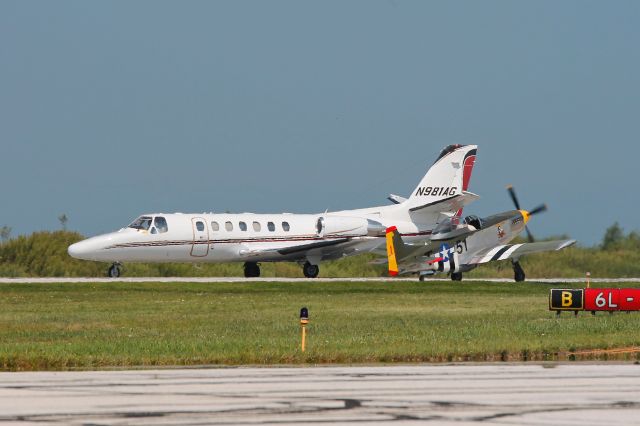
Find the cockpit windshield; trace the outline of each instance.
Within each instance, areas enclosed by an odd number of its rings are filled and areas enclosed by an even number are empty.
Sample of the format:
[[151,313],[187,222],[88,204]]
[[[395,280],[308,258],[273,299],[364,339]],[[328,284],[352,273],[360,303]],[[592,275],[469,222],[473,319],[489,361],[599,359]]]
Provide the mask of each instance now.
[[168,231],[168,227],[167,222],[165,218],[160,216],[156,216],[154,220],[154,224],[156,228],[158,233],[164,233]]
[[152,217],[148,216],[141,216],[131,223],[128,227],[131,228],[139,230],[149,230],[150,227],[152,223]]
[[474,215],[468,215],[464,220],[465,223],[474,227],[478,230],[482,229],[484,226],[484,220]]
[[454,216],[444,220],[437,225],[433,231],[433,234],[444,233],[450,232],[458,228],[460,224],[459,216]]

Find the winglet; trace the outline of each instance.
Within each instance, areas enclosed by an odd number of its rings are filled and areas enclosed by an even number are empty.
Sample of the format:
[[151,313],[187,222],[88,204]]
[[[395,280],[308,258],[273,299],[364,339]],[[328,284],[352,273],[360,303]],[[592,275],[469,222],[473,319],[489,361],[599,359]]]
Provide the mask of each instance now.
[[397,233],[397,229],[394,225],[386,229],[386,243],[388,259],[388,269],[389,275],[393,276],[397,276],[399,271],[397,263],[396,256],[394,241],[394,237]]

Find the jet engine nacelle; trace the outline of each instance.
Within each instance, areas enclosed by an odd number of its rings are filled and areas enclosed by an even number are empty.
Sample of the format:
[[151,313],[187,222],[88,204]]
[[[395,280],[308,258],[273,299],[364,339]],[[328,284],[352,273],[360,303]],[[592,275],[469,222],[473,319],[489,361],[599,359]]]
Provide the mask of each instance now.
[[369,219],[356,217],[338,216],[322,216],[317,219],[316,226],[316,232],[319,237],[332,236],[384,236],[386,229],[381,223]]

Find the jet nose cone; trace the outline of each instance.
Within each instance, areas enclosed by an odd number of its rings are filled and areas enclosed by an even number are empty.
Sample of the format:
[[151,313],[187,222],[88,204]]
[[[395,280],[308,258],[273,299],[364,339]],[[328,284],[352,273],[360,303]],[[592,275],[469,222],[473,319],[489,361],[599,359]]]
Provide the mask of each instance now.
[[84,260],[95,260],[96,252],[96,242],[94,238],[84,240],[71,245],[68,248],[68,253],[71,257]]
[[99,261],[106,261],[111,260],[108,249],[106,250],[112,241],[112,234],[105,234],[103,235],[95,236],[76,243],[69,246],[67,250],[68,253],[71,257],[84,260]]
[[68,247],[68,255],[74,258],[82,258],[81,256],[83,255],[86,250],[83,249],[83,245],[82,242],[80,242],[73,244]]

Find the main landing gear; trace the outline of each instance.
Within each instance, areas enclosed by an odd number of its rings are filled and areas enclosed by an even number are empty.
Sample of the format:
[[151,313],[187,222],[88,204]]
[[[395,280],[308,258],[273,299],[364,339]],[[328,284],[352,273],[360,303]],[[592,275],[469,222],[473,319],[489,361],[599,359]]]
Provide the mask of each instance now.
[[120,277],[121,273],[121,264],[117,262],[112,264],[109,268],[107,272],[107,276],[111,278],[116,278]]
[[260,275],[260,269],[259,265],[255,262],[245,262],[244,265],[244,276],[247,278],[259,277]]
[[525,277],[525,273],[520,264],[519,261],[515,261],[514,263],[513,261],[514,280],[517,282],[521,282],[525,281],[526,275]]
[[463,276],[462,273],[463,272],[455,272],[451,273],[451,280],[454,281],[462,281]]
[[315,278],[318,276],[319,272],[319,267],[318,265],[314,265],[308,262],[305,262],[303,266],[303,273],[306,278]]

